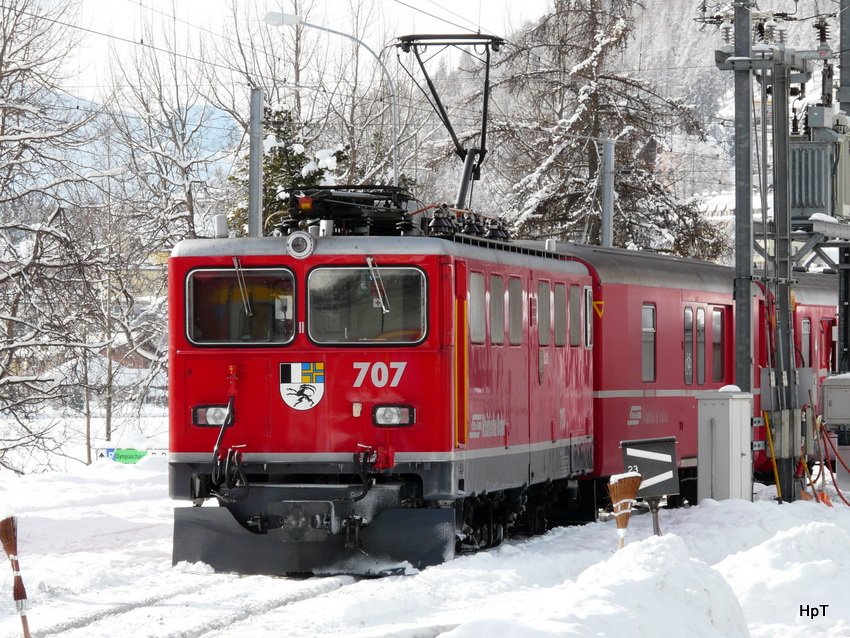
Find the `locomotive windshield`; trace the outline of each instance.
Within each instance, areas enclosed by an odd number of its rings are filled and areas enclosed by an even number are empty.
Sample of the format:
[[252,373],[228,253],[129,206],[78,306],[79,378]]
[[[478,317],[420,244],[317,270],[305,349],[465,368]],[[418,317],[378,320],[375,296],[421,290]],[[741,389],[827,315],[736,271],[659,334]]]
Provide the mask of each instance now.
[[283,343],[291,341],[294,335],[294,281],[292,273],[283,269],[239,269],[196,270],[190,274],[187,283],[187,331],[190,341],[199,344],[256,344]]
[[426,330],[426,298],[424,273],[414,268],[391,268],[370,266],[349,268],[320,268],[313,271],[308,278],[308,328],[310,337],[318,343],[378,342],[387,343],[411,343],[423,340]]

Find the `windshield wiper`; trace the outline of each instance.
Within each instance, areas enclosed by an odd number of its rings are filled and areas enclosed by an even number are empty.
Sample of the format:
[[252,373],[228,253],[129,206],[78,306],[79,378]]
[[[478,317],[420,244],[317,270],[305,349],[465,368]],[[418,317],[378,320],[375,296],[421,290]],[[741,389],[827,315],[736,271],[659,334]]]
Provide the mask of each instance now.
[[378,300],[383,314],[388,314],[390,311],[390,307],[387,294],[378,268],[376,262],[371,256],[367,256],[366,260],[372,279],[375,284]]
[[245,313],[247,317],[252,317],[252,311],[248,294],[247,285],[245,279],[244,271],[237,257],[233,257],[233,262],[234,266]]

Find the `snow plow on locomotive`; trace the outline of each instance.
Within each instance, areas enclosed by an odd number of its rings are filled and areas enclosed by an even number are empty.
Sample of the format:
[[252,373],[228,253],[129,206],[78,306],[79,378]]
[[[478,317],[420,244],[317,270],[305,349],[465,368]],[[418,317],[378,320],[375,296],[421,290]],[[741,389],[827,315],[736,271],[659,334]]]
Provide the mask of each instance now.
[[[732,270],[718,265],[637,252],[552,242],[507,241],[499,223],[443,206],[409,213],[412,200],[402,189],[369,189],[320,189],[292,194],[290,216],[279,237],[194,239],[177,245],[170,260],[170,493],[196,506],[175,508],[174,561],[203,561],[217,570],[247,573],[383,573],[441,563],[460,551],[491,547],[513,533],[536,533],[565,522],[595,519],[605,480],[622,469],[621,440],[675,436],[683,494],[696,502],[697,394],[732,382]],[[832,357],[831,328],[835,320],[834,277],[801,274],[795,310],[799,363],[819,384]],[[762,349],[766,303],[756,304],[756,345]],[[756,370],[768,364],[760,350],[753,359]],[[770,461],[756,455],[756,470]]]

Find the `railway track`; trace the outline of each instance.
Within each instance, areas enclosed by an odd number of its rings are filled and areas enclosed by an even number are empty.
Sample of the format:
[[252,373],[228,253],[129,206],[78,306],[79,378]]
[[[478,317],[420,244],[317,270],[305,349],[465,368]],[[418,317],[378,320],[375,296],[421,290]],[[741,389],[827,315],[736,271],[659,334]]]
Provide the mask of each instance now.
[[[100,591],[98,597],[112,602],[97,602],[78,599],[67,602],[68,620],[50,625],[39,625],[37,608],[30,613],[33,638],[60,636],[64,638],[89,638],[124,635],[157,638],[196,638],[220,635],[231,627],[249,619],[260,617],[306,600],[314,599],[357,584],[359,579],[346,576],[303,579],[273,579],[262,577],[202,574],[192,584],[175,587],[164,586],[156,596],[134,596],[131,591]],[[66,604],[58,599],[56,605]]]

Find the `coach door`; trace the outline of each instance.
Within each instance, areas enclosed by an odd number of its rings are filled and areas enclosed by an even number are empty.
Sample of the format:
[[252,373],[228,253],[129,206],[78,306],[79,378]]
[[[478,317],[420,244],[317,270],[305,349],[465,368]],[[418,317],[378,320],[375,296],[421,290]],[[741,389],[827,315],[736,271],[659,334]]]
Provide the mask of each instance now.
[[819,368],[833,373],[838,371],[838,362],[836,357],[837,349],[837,320],[832,318],[822,318],[821,322],[820,339],[821,343],[820,352],[820,364]]

